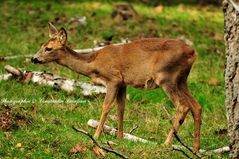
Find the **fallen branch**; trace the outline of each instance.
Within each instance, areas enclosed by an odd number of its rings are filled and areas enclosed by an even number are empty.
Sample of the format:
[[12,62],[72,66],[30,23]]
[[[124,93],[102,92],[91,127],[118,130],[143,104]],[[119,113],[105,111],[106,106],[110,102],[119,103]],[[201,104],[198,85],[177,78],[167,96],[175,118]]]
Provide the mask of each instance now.
[[133,134],[133,133],[138,127],[138,125],[136,125],[136,126],[132,128],[129,132],[129,134]]
[[228,152],[230,152],[230,147],[228,146],[224,146],[226,147],[217,148],[219,149],[209,150],[205,150],[201,149],[200,148],[199,153],[204,154],[220,154]]
[[176,147],[173,146],[173,150],[181,152],[183,155],[190,159],[194,159],[192,158],[184,151],[180,148]]
[[[141,142],[145,143],[152,142],[147,140],[146,140],[128,133],[123,133],[123,138],[129,140],[137,142]],[[104,125],[103,130],[106,133],[110,135],[116,136],[117,129],[116,131],[116,129],[106,125]],[[87,123],[90,127],[95,128],[97,128],[99,124],[99,122],[93,119],[90,119]]]
[[[208,150],[200,149],[199,152],[201,154],[209,155],[212,154],[218,154],[228,152],[230,151],[230,149],[227,145],[226,147],[219,148],[214,150]],[[128,140],[140,142],[145,143],[154,143],[154,142],[144,139],[141,138],[133,135],[132,134],[124,133],[124,134],[123,138]],[[111,135],[116,136],[116,134],[117,130],[115,128],[105,125],[104,124],[103,130],[105,133]],[[87,121],[88,126],[89,126],[96,129],[98,126],[99,122],[93,119],[91,119]],[[183,154],[182,150],[188,149],[184,147],[186,146],[172,145],[173,149],[174,150],[179,151],[179,148]],[[169,115],[168,110],[166,113]],[[190,148],[192,151],[192,148],[191,147],[187,147]],[[180,141],[182,142],[181,139]],[[186,153],[185,151],[184,153]],[[176,135],[177,137],[177,134]],[[179,137],[178,138],[179,140]]]
[[109,152],[115,154],[115,155],[120,157],[124,159],[128,159],[129,158],[120,153],[112,149],[107,148],[100,145],[99,144],[93,137],[90,133],[84,130],[80,129],[76,128],[78,127],[72,126],[72,128],[76,131],[86,135],[92,140],[95,145],[101,149],[102,149],[107,152]]
[[0,75],[0,81],[3,80],[10,80],[11,79],[13,75],[11,74],[4,74]]
[[66,91],[69,92],[75,91],[76,87],[80,87],[82,89],[82,93],[84,96],[88,96],[93,94],[97,94],[106,93],[106,88],[102,86],[98,86],[92,85],[88,83],[81,82],[74,80],[59,77],[53,74],[44,72],[28,71],[20,71],[22,70],[16,68],[9,65],[6,65],[5,68],[6,71],[10,73],[11,73],[11,75],[9,74],[2,75],[0,76],[0,80],[18,79],[19,80],[24,82],[25,83],[31,82],[36,83],[40,85],[46,85]]
[[[89,48],[85,49],[75,49],[73,50],[80,54],[81,53],[86,53],[95,52],[105,47],[106,46],[102,46],[102,47]],[[31,54],[33,55],[28,54],[30,55],[16,55],[10,56],[0,57],[0,60],[5,61],[3,60],[8,60],[20,58],[30,58],[35,55]],[[111,45],[116,45],[114,46],[121,45],[129,42],[127,41],[125,42],[113,44]]]

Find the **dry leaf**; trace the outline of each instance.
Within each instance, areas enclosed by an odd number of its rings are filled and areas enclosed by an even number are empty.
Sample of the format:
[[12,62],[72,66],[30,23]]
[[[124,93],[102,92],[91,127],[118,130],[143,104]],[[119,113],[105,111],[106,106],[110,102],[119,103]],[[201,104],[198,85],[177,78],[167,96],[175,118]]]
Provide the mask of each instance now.
[[126,98],[129,102],[130,98],[130,94],[126,94]]
[[48,154],[50,152],[49,148],[47,148],[43,151],[46,151],[44,152]]
[[113,121],[117,121],[118,119],[119,118],[115,115],[109,115],[109,118]]
[[98,147],[94,147],[93,150],[94,154],[98,157],[105,157],[105,153],[104,150]]
[[208,80],[208,83],[212,85],[218,85],[219,83],[219,81],[215,78],[210,78],[212,79]]
[[117,23],[119,23],[124,19],[119,15],[118,15],[114,17],[114,21]]
[[142,156],[144,157],[148,157],[149,155],[149,153],[147,152],[143,152]]
[[162,12],[163,8],[163,5],[157,5],[159,6],[155,7],[155,12],[158,13]]
[[16,148],[19,148],[23,145],[21,143],[17,143],[16,146]]
[[97,2],[94,2],[91,6],[92,9],[98,9],[100,7],[101,3]]
[[76,144],[70,151],[70,153],[77,153],[81,151],[83,149],[84,145],[80,143]]

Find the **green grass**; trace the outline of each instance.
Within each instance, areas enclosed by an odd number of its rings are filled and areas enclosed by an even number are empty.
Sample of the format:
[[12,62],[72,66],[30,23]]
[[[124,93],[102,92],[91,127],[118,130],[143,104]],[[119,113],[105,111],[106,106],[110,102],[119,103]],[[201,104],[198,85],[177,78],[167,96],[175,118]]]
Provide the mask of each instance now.
[[[211,6],[202,8],[196,5],[165,5],[161,13],[155,13],[153,6],[147,6],[140,3],[132,3],[139,14],[139,20],[134,19],[117,23],[113,21],[111,15],[112,3],[101,2],[99,8],[93,9],[94,2],[88,1],[75,2],[63,1],[57,2],[17,1],[6,1],[0,3],[0,35],[0,56],[31,54],[36,53],[42,43],[48,39],[47,22],[64,17],[69,18],[79,15],[87,16],[87,25],[74,27],[63,22],[56,24],[59,28],[63,26],[68,30],[69,41],[74,48],[85,48],[92,47],[95,39],[101,40],[105,37],[113,35],[113,41],[117,42],[122,37],[132,39],[147,37],[165,37],[178,38],[183,36],[193,42],[193,47],[198,51],[198,57],[189,77],[189,87],[193,94],[202,106],[203,110],[201,137],[201,148],[209,150],[228,145],[228,140],[225,134],[217,135],[216,131],[227,128],[226,119],[226,111],[224,105],[224,55],[223,32],[223,15],[220,8]],[[0,92],[1,104],[3,99],[25,99],[37,101],[33,103],[21,104],[7,104],[16,112],[21,112],[31,119],[31,123],[6,132],[0,131],[0,158],[96,158],[89,148],[89,138],[76,132],[71,128],[71,124],[78,124],[93,134],[94,130],[86,126],[89,118],[99,119],[101,112],[102,97],[84,98],[76,92],[70,94],[47,87],[33,84],[23,84],[16,81],[0,81]],[[170,129],[170,124],[161,105],[165,105],[173,116],[174,107],[161,89],[147,91],[137,90],[133,88],[127,88],[130,99],[127,104],[124,121],[125,132],[130,131],[136,124],[140,127],[133,133],[142,138],[154,140],[158,144],[150,144],[136,143],[124,140],[119,140],[114,137],[103,134],[98,141],[102,143],[109,140],[117,143],[115,149],[132,158],[185,158],[180,152],[176,152],[162,146]],[[27,70],[45,70],[69,78],[80,79],[86,79],[71,71],[55,64],[35,65],[27,60],[21,58],[0,62],[0,74],[6,73],[3,67],[7,64]],[[193,121],[190,113],[178,134],[187,145],[192,145],[193,137]],[[46,104],[39,102],[41,100],[65,100],[69,99],[74,100],[81,99],[83,103],[73,104],[66,103]],[[88,145],[88,150],[76,154],[69,154],[70,149],[79,142]],[[207,82],[213,78],[218,80],[218,85],[212,85]],[[118,123],[108,118],[108,124],[115,127]],[[212,158],[227,158],[227,155],[210,156]],[[107,154],[107,158],[116,158],[111,154]],[[22,147],[16,147],[17,143],[22,143]],[[110,114],[116,114],[115,107]],[[175,139],[174,144],[180,144]],[[34,106],[36,112],[31,111]]]

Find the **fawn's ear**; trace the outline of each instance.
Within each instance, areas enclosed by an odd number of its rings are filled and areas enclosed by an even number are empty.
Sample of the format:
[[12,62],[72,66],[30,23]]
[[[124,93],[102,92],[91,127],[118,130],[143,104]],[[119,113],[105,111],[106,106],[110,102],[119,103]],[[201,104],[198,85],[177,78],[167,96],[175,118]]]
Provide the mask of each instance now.
[[55,26],[50,22],[48,23],[49,35],[50,39],[51,38],[57,35],[58,32]]
[[60,44],[65,44],[67,40],[67,33],[65,29],[63,28],[62,27],[58,33],[58,40],[62,43]]

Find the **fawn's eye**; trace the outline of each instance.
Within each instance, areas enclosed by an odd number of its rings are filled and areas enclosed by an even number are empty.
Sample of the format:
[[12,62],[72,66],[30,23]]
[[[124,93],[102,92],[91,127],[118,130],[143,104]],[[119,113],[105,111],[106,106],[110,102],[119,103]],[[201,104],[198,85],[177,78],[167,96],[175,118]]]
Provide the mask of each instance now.
[[52,48],[45,48],[46,53],[47,52],[52,51]]

